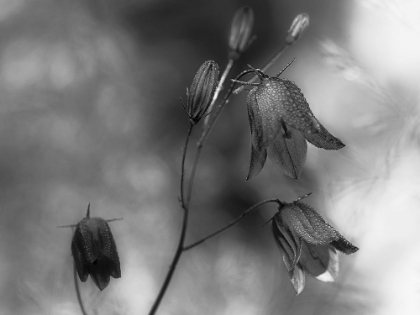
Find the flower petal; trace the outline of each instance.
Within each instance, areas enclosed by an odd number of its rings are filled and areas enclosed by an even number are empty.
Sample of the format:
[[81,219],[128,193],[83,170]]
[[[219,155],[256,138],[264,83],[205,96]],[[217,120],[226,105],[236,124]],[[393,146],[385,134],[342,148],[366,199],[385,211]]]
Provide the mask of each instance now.
[[87,267],[93,281],[100,290],[101,290],[105,289],[108,285],[110,281],[110,274],[109,270],[113,269],[112,265],[115,264],[107,257],[101,254],[100,254],[98,258],[92,265],[88,265]]
[[253,89],[248,93],[247,102],[248,112],[251,128],[251,133],[254,133],[253,144],[258,151],[267,147],[274,142],[282,127],[281,124],[281,108],[275,98],[275,91],[276,85],[271,83],[269,79],[263,80],[259,86]]
[[78,244],[73,237],[71,248],[72,253],[76,270],[81,281],[84,282],[86,281],[89,275],[89,272],[84,262],[81,249],[78,246]]
[[334,249],[329,244],[321,245],[314,245],[303,242],[302,246],[302,250],[301,257],[299,262],[305,272],[321,281],[328,282],[333,282],[338,273],[338,257]]
[[301,237],[307,242],[311,244],[326,244],[339,238],[339,233],[331,226],[312,208],[310,206],[300,202],[295,202],[281,208],[280,213],[283,221]]
[[359,248],[355,246],[347,240],[341,235],[339,235],[340,237],[336,240],[332,241],[331,244],[333,247],[347,255],[352,254],[359,250]]
[[88,264],[93,263],[97,259],[98,255],[98,250],[97,243],[94,238],[93,231],[90,225],[94,224],[93,219],[87,218],[83,218],[78,224],[75,231],[72,242],[72,247],[74,243],[74,246],[80,251],[82,258],[83,264]]
[[305,286],[305,275],[302,269],[298,264],[293,270],[289,271],[289,276],[292,283],[296,291],[297,295],[299,295],[303,290]]
[[260,151],[254,148],[254,147],[251,142],[251,153],[249,171],[246,180],[249,180],[257,176],[262,170],[265,164],[267,155],[267,151],[268,150],[264,149]]
[[299,88],[294,82],[284,79],[273,77],[268,79],[275,88],[276,92],[273,98],[279,105],[282,118],[287,125],[296,129],[302,132],[309,132],[314,133],[319,132],[319,126],[320,124],[313,114],[304,96]]
[[299,260],[301,254],[301,250],[302,242],[298,235],[292,231],[283,226],[280,220],[279,213],[276,213],[272,221],[272,229],[274,237],[283,255],[283,260],[288,271],[292,270],[296,265]]
[[100,250],[103,255],[109,260],[106,264],[107,266],[106,272],[110,275],[115,278],[120,278],[121,276],[120,263],[118,254],[115,242],[108,223],[104,220],[102,220],[101,224],[98,229],[98,233],[99,241],[102,246]]
[[315,132],[305,132],[304,135],[307,140],[316,147],[321,148],[328,150],[337,150],[342,148],[346,145],[345,144],[341,142],[341,140],[337,138],[330,134],[326,128],[321,124],[319,122],[319,130]]
[[289,127],[286,133],[282,128],[281,134],[279,134],[274,142],[268,148],[268,156],[273,163],[287,175],[295,179],[299,178],[306,160],[307,150],[307,145],[306,140],[301,132]]

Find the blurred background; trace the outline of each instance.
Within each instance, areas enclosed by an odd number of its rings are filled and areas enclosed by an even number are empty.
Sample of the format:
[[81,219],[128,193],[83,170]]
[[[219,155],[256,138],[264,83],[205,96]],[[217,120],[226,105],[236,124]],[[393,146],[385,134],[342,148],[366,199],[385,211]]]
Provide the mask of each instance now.
[[[296,297],[269,226],[261,227],[276,211],[275,206],[266,206],[231,229],[193,249],[183,255],[158,313],[163,315],[220,314],[418,314],[420,307],[420,202],[419,101],[420,65],[420,3],[415,0],[314,1],[244,0],[189,1],[185,0],[0,0],[0,314],[80,314],[74,289],[72,259],[70,249],[72,229],[58,229],[58,225],[75,224],[86,215],[87,204],[91,202],[91,214],[106,219],[124,217],[124,221],[110,222],[120,255],[122,274],[101,293],[90,279],[81,285],[82,298],[89,314],[147,314],[163,281],[178,241],[182,212],[178,203],[181,150],[189,123],[179,102],[200,64],[211,58],[223,69],[227,61],[227,41],[231,18],[239,7],[249,5],[254,9],[256,41],[233,68],[232,77],[249,65],[260,69],[280,46],[294,17],[303,11],[310,15],[310,26],[300,40],[290,48],[269,72],[273,76],[293,58],[298,58],[282,76],[296,82],[305,95],[315,115],[328,130],[348,146],[334,153],[309,146],[308,157],[301,178],[297,181],[286,177],[268,161],[262,173],[250,182],[245,181],[249,160],[249,132],[245,92],[232,98],[205,147],[196,180],[187,243],[194,241],[232,220],[246,208],[263,199],[276,197],[289,202],[309,192],[314,192],[306,200],[361,251],[352,256],[340,256],[340,275],[336,283],[323,283],[307,276],[306,290]],[[193,144],[199,135],[193,134]]]

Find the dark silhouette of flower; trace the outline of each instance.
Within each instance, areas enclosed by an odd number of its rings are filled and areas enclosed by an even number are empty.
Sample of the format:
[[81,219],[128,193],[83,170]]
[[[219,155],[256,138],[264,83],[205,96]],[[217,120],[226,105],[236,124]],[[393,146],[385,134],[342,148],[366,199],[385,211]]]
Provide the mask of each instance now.
[[110,281],[110,276],[117,278],[121,278],[120,262],[115,242],[109,226],[106,220],[96,217],[90,219],[90,206],[89,204],[86,217],[78,223],[72,240],[71,248],[77,272],[81,281],[85,282],[90,274],[93,281],[100,290],[106,289]]
[[195,125],[206,114],[207,110],[212,102],[218,83],[219,73],[219,67],[214,61],[210,60],[204,62],[200,67],[195,76],[189,90],[187,89],[187,96],[186,105],[182,104],[190,120],[191,124]]
[[305,139],[315,146],[328,150],[337,150],[345,146],[340,140],[329,133],[314,116],[303,94],[295,83],[286,79],[279,78],[280,74],[292,63],[290,63],[275,77],[269,77],[260,70],[251,68],[260,79],[261,83],[251,83],[233,80],[242,84],[256,86],[248,92],[247,103],[248,113],[251,132],[251,153],[250,166],[247,178],[248,180],[258,175],[264,167],[267,155],[273,163],[282,169],[288,176],[297,179],[300,175],[306,159],[307,147]]
[[306,204],[299,201],[301,198],[291,203],[282,204],[272,220],[272,228],[275,239],[282,253],[284,263],[288,271],[292,283],[298,295],[302,291],[305,285],[305,273],[319,280],[327,282],[334,281],[338,274],[338,257],[337,250],[345,254],[352,254],[356,252],[358,248],[345,239],[342,235],[323,219],[313,208]]
[[254,14],[252,8],[248,6],[244,6],[237,11],[232,21],[230,32],[229,41],[229,59],[235,60],[239,58],[242,53],[249,47],[253,40],[251,34],[254,22]]

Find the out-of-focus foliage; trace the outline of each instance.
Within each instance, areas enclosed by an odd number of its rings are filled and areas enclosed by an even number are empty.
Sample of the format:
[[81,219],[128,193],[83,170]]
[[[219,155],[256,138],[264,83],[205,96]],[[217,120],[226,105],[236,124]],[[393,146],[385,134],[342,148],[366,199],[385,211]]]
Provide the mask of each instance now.
[[420,249],[415,241],[420,221],[418,128],[420,68],[418,38],[418,1],[255,1],[180,1],[168,0],[108,1],[0,0],[0,216],[0,314],[80,314],[74,290],[71,251],[71,232],[55,226],[79,221],[89,201],[102,218],[124,217],[123,221],[113,223],[113,234],[118,247],[123,275],[101,293],[90,280],[80,285],[87,312],[105,314],[146,314],[160,286],[174,251],[180,227],[180,211],[178,203],[180,152],[189,123],[177,98],[183,95],[199,66],[211,58],[222,68],[226,62],[230,21],[235,11],[246,4],[253,8],[256,40],[232,71],[234,75],[250,64],[261,68],[278,48],[296,14],[306,11],[311,18],[311,25],[268,74],[273,75],[294,57],[298,58],[285,77],[296,82],[303,92],[315,115],[331,133],[339,137],[347,145],[342,151],[330,152],[308,146],[308,156],[299,181],[286,177],[272,165],[249,183],[244,180],[248,164],[249,132],[244,93],[232,98],[203,151],[192,202],[190,232],[186,239],[193,241],[225,223],[255,202],[271,196],[290,201],[310,191],[314,194],[306,201],[320,211],[344,236],[361,248],[357,254],[340,260],[341,275],[334,284],[307,279],[305,291],[297,298],[268,227],[260,228],[276,211],[266,207],[223,234],[191,250],[183,256],[160,309],[161,314],[411,314],[420,308],[418,296]]

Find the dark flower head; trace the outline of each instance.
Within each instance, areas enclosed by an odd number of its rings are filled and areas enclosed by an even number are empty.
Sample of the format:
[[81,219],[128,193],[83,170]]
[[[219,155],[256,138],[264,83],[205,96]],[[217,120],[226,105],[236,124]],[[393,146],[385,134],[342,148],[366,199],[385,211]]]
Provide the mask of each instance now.
[[345,254],[352,254],[356,252],[358,248],[345,239],[342,235],[329,224],[312,207],[298,200],[288,204],[284,204],[279,208],[279,212],[275,214],[272,220],[272,228],[275,239],[283,255],[283,260],[295,289],[298,295],[303,290],[305,283],[305,273],[322,281],[334,281],[338,274],[338,259],[337,250]]
[[305,13],[296,16],[291,26],[288,31],[288,33],[285,40],[286,44],[290,45],[297,41],[304,31],[309,25],[309,16]]
[[248,113],[251,132],[251,162],[247,180],[258,175],[263,168],[268,150],[268,157],[289,176],[293,178],[298,178],[305,162],[307,149],[305,139],[317,147],[329,150],[337,150],[345,146],[340,140],[329,133],[314,116],[307,101],[301,91],[295,83],[286,79],[279,78],[280,74],[288,67],[290,63],[275,77],[270,77],[264,74],[261,70],[253,69],[260,79],[261,83],[249,83],[241,81],[235,81],[243,84],[256,86],[248,92],[247,103]]
[[205,115],[207,110],[212,102],[218,84],[219,72],[219,67],[214,61],[210,60],[202,64],[196,74],[189,90],[187,89],[187,98],[186,105],[184,106],[191,123],[194,124],[198,123],[201,118]]
[[120,263],[115,242],[109,226],[106,220],[97,217],[91,218],[89,213],[90,207],[88,207],[87,216],[78,223],[72,241],[71,248],[77,272],[81,281],[85,282],[90,275],[97,287],[101,290],[105,289],[108,285],[110,281],[110,276],[117,278],[121,277]]
[[254,22],[254,14],[252,8],[248,6],[244,6],[236,12],[231,25],[229,40],[229,59],[235,60],[239,58],[242,53],[249,47],[253,40],[251,34]]

